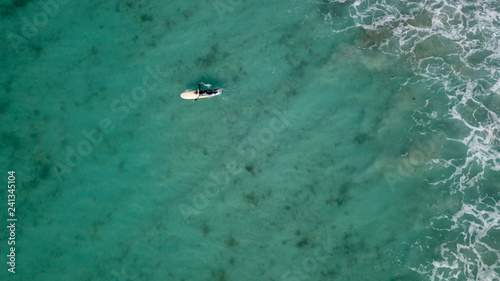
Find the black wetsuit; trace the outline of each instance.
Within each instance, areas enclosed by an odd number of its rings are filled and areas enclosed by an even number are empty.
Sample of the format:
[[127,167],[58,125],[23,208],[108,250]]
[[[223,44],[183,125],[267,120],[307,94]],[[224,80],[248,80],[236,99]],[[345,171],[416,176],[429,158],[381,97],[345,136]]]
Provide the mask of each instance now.
[[211,89],[207,90],[204,90],[200,92],[200,95],[210,95],[215,94],[217,93],[217,89]]
[[[201,83],[199,83],[198,91],[196,92],[200,95],[199,96],[203,96],[216,94],[218,90],[216,89],[201,90],[200,87],[201,89]],[[194,101],[198,100],[199,97],[195,99],[194,100]]]

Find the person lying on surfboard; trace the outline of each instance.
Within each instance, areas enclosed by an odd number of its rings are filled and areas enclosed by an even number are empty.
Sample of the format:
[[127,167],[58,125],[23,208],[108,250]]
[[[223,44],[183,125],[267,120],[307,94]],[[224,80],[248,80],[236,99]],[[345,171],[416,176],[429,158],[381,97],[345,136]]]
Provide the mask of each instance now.
[[201,90],[201,86],[208,87],[206,88],[211,87],[211,85],[200,82],[198,86],[198,89],[193,91],[189,90],[184,91],[180,96],[181,98],[195,101],[201,98],[210,98],[221,94],[222,93],[222,89],[215,89]]
[[209,84],[205,84],[202,82],[201,81],[198,85],[198,90],[195,91],[196,96],[197,97],[193,100],[196,101],[201,97],[210,97],[220,93],[220,89],[213,89],[201,90],[201,84],[202,84],[207,87],[208,87],[212,86]]

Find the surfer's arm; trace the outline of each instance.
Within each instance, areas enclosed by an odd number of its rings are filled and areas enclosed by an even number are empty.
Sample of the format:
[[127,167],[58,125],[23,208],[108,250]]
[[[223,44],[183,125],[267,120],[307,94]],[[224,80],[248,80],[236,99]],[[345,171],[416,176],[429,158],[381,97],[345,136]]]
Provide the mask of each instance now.
[[198,100],[201,93],[200,89],[201,87],[199,82],[198,86],[198,90],[194,92],[198,95],[197,96],[193,101],[197,101]]

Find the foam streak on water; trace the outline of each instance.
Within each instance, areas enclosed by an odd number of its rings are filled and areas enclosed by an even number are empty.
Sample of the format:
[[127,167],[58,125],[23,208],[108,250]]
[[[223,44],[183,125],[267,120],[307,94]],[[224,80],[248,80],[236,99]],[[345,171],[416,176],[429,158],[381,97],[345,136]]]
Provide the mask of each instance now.
[[[498,151],[498,137],[500,120],[499,115],[487,107],[473,95],[474,90],[477,86],[477,82],[469,82],[465,91],[457,90],[455,96],[450,96],[451,99],[456,101],[450,111],[451,118],[461,121],[468,129],[468,135],[461,139],[448,138],[448,140],[459,142],[468,147],[467,156],[464,163],[456,165],[455,162],[460,162],[455,159],[442,160],[435,160],[435,162],[439,162],[446,167],[453,166],[455,170],[454,173],[447,178],[436,183],[445,183],[456,179],[458,188],[462,191],[467,188],[471,188],[480,183],[480,180],[484,178],[484,172],[488,169],[495,171],[500,171],[500,151]],[[474,117],[471,121],[462,113],[463,109],[470,106],[474,107],[474,115],[482,110],[485,121],[480,121]],[[474,164],[479,165],[481,168],[479,172],[472,177],[471,175]]]
[[[421,133],[438,131],[447,135],[445,146],[453,144],[464,148],[454,154],[445,155],[442,159],[433,159],[434,166],[446,171],[429,183],[438,186],[446,186],[450,194],[463,193],[462,208],[455,214],[437,216],[429,228],[446,234],[444,240],[439,240],[439,252],[433,261],[421,264],[415,270],[434,280],[500,280],[500,274],[498,241],[490,237],[498,234],[500,215],[500,205],[494,198],[498,198],[498,190],[489,188],[493,182],[487,176],[500,170],[500,106],[500,1],[435,0],[423,1],[361,0],[349,1],[341,0],[329,2],[343,8],[343,12],[325,14],[325,21],[332,26],[333,32],[349,32],[360,29],[365,31],[365,47],[398,57],[399,62],[415,74],[402,84],[402,89],[417,84],[425,85],[429,91],[425,107],[415,111],[413,117]],[[436,123],[430,116],[436,117],[436,106],[440,121],[449,124],[459,124],[451,128]],[[336,18],[340,21],[351,21],[352,25],[339,27],[335,22]],[[435,224],[446,220],[450,226],[438,228]],[[491,193],[485,195],[485,189]]]
[[[493,245],[495,242],[493,237],[495,232],[500,230],[500,216],[497,215],[500,208],[500,202],[487,202],[488,200],[474,204],[463,204],[462,209],[452,216],[437,216],[430,226],[438,232],[445,231],[448,235],[453,234],[456,240],[445,243],[440,247],[440,253],[442,260],[433,261],[432,265],[431,280],[453,280],[465,276],[469,280],[498,280],[498,273],[494,270],[499,268],[499,264],[500,255],[497,249]],[[449,222],[451,226],[443,228],[437,225],[442,224],[444,220]],[[420,271],[425,272],[424,266]]]

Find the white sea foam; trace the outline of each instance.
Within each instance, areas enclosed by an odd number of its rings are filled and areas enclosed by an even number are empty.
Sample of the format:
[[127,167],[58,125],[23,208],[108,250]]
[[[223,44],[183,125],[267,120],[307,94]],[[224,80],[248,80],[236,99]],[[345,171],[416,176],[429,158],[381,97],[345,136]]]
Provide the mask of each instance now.
[[[500,1],[435,0],[413,1],[365,0],[345,1],[329,1],[337,7],[345,7],[344,14],[337,11],[336,15],[345,15],[354,23],[350,26],[338,28],[331,12],[325,16],[326,23],[331,25],[334,32],[348,32],[352,29],[364,28],[366,36],[359,47],[375,49],[400,58],[417,74],[403,83],[402,88],[420,82],[438,95],[446,94],[449,103],[442,115],[461,124],[464,134],[447,137],[447,141],[463,144],[464,154],[456,158],[435,159],[434,163],[446,168],[449,172],[433,184],[450,185],[450,193],[463,192],[465,197],[461,210],[453,215],[436,217],[431,224],[432,229],[446,233],[447,240],[441,244],[438,258],[428,264],[423,264],[414,270],[429,276],[431,280],[500,280],[499,248],[498,241],[491,239],[491,235],[499,235],[500,204],[484,195],[481,200],[468,198],[470,192],[485,193],[480,190],[492,182],[484,178],[487,173],[500,171],[500,24]],[[434,108],[427,108],[427,102],[425,107],[418,110],[413,114],[417,129],[427,130],[437,115]],[[448,220],[451,226],[439,229],[436,222]]]
[[431,224],[431,227],[438,232],[444,231],[448,237],[455,237],[453,241],[443,243],[440,247],[440,254],[442,259],[433,261],[431,265],[421,266],[419,272],[425,272],[430,274],[431,280],[457,280],[465,277],[469,280],[500,280],[497,271],[500,267],[500,254],[495,236],[499,234],[500,228],[500,218],[499,213],[500,207],[500,203],[488,198],[472,204],[463,204],[461,210],[452,216],[440,216],[435,218]]
[[212,85],[207,83],[201,82],[199,83],[205,87],[211,87]]

